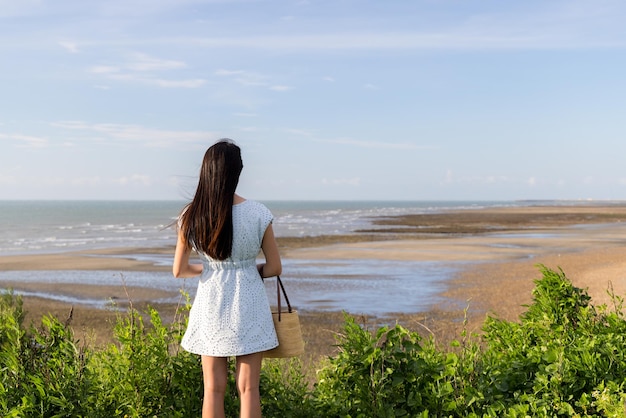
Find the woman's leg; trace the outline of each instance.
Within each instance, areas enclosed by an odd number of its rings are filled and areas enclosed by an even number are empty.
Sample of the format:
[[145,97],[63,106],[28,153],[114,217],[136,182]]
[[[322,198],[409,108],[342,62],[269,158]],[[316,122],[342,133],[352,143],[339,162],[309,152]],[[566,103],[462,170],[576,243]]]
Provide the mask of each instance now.
[[227,375],[228,371],[227,358],[223,357],[219,357],[201,356],[203,373],[204,391],[204,397],[202,411],[202,418],[225,418],[224,405],[224,397],[227,385]]
[[240,398],[240,418],[261,418],[260,394],[259,390],[261,366],[262,364],[263,352],[236,357],[236,378],[237,386]]

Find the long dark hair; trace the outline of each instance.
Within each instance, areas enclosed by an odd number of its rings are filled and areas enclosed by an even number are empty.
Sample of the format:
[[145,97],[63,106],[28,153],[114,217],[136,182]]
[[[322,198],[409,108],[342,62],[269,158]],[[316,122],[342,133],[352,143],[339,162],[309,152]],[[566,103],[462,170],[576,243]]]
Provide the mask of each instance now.
[[197,187],[194,198],[181,212],[180,227],[189,245],[217,260],[224,260],[231,256],[233,236],[232,211],[234,195],[243,166],[240,148],[230,139],[221,139],[207,150],[204,156]]

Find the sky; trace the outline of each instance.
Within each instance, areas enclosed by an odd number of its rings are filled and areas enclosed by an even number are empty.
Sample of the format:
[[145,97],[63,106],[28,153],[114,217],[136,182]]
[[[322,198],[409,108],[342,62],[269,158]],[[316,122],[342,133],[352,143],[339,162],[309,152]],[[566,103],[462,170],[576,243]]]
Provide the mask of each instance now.
[[431,200],[626,199],[626,2],[619,0],[307,0],[0,0],[0,199],[189,199],[193,195],[203,154],[217,139],[229,137],[242,147],[244,165],[238,193],[245,197],[262,200]]

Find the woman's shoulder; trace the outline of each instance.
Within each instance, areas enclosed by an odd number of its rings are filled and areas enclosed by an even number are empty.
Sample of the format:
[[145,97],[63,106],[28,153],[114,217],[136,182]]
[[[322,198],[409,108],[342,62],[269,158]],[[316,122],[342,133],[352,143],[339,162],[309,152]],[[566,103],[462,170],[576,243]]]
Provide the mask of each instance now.
[[246,212],[272,213],[266,205],[258,201],[254,200],[247,199],[240,203],[235,205],[234,207],[245,211]]
[[273,215],[267,206],[260,202],[253,200],[247,200],[236,206],[241,206],[241,215],[246,217],[258,219],[261,224],[267,225],[273,221]]

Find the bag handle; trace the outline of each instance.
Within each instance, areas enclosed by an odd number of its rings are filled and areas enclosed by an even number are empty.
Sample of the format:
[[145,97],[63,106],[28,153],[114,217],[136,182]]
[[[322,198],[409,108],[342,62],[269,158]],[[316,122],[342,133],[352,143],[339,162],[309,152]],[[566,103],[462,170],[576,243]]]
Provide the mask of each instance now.
[[278,316],[278,320],[281,321],[281,289],[288,307],[288,312],[292,314],[292,308],[290,303],[286,292],[281,279],[280,276],[276,275],[277,281],[277,294]]

